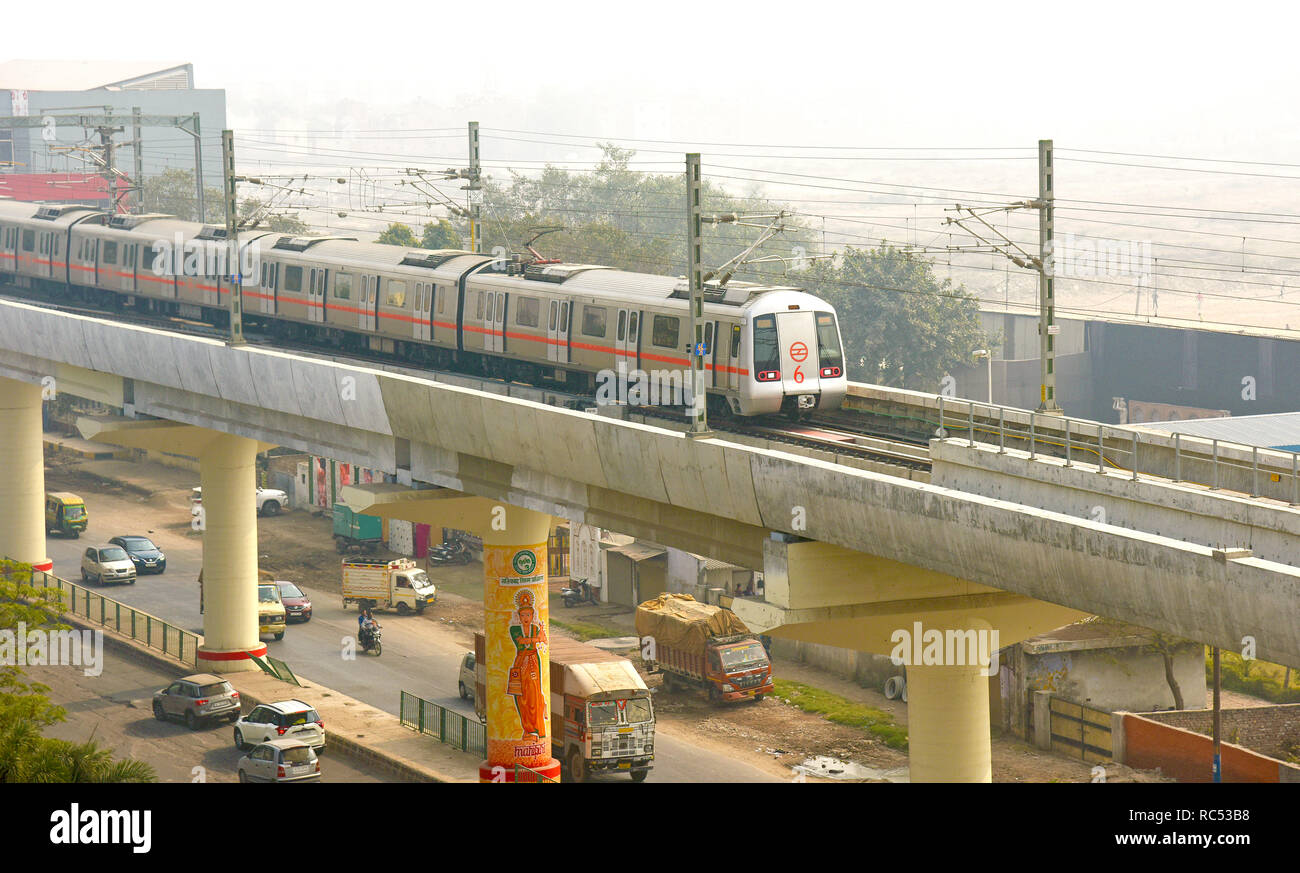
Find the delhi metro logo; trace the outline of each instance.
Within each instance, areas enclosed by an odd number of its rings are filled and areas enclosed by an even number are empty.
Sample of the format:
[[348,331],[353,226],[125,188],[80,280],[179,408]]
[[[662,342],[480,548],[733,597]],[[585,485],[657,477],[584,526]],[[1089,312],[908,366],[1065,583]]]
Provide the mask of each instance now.
[[517,573],[522,576],[527,576],[532,574],[536,567],[536,558],[533,552],[529,550],[523,550],[516,553],[512,561],[512,566]]
[[804,343],[800,341],[792,344],[789,349],[789,354],[792,360],[798,363],[804,362],[808,356],[808,346]]

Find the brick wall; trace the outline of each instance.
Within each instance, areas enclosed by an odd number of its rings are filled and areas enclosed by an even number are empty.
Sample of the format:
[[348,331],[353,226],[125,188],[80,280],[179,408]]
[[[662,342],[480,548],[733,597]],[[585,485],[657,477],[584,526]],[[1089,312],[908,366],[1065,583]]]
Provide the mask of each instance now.
[[[1185,782],[1212,782],[1212,741],[1209,736],[1157,721],[1150,717],[1124,713],[1122,717],[1124,754],[1122,764],[1139,769],[1160,769],[1164,774]],[[1300,782],[1300,766],[1289,764],[1234,744],[1221,743],[1222,778],[1224,782]]]
[[[1285,758],[1287,753],[1300,745],[1300,704],[1227,709],[1221,710],[1222,739],[1273,757]],[[1190,710],[1186,711],[1167,711],[1141,714],[1146,718],[1201,734],[1211,735],[1213,714],[1211,710]]]

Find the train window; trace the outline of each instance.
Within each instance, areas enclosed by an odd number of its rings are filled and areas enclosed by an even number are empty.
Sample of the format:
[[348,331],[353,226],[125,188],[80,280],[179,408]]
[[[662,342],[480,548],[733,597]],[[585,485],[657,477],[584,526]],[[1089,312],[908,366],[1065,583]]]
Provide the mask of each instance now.
[[704,343],[707,355],[712,355],[714,351],[713,346],[713,323],[708,321],[705,325],[704,334]]
[[440,315],[444,310],[446,291],[445,286],[435,286],[436,304],[437,311]]
[[637,338],[638,318],[638,313],[632,312],[629,316],[628,339],[631,342],[635,342]]
[[582,333],[586,336],[602,338],[606,337],[607,319],[607,310],[603,307],[598,306],[584,305],[583,312]]
[[654,315],[652,323],[652,341],[654,345],[666,348],[676,348],[679,342],[680,334],[680,318],[672,316]]
[[33,230],[24,230],[22,234],[22,249],[27,252],[33,252],[36,246],[35,233]]
[[386,290],[385,305],[392,307],[402,308],[405,306],[406,292],[406,285],[404,281],[388,280],[386,284]]
[[299,266],[288,266],[285,271],[284,286],[285,290],[289,292],[302,292],[302,268]]
[[497,294],[493,293],[489,293],[487,303],[486,320],[490,322],[494,321],[495,303]]
[[754,372],[759,373],[780,370],[779,343],[774,315],[769,314],[756,317],[754,321]]
[[622,342],[625,340],[626,332],[626,310],[620,310],[618,314],[618,319],[616,333],[617,341]]
[[732,329],[730,358],[734,360],[738,358],[742,334],[742,327],[738,324],[733,324]]
[[539,326],[540,314],[540,302],[537,298],[516,297],[516,325],[535,328]]
[[474,292],[476,300],[476,319],[482,320],[484,311],[484,292]]
[[549,306],[549,331],[555,331],[557,328],[557,323],[558,305],[557,301],[551,300]]
[[107,264],[117,264],[117,254],[118,244],[113,241],[105,241],[102,246],[102,261]]
[[839,368],[843,366],[843,356],[834,313],[828,312],[820,312],[816,317],[819,352],[819,368]]
[[570,318],[569,303],[565,301],[561,303],[560,310],[559,328],[561,332],[567,333],[570,328]]

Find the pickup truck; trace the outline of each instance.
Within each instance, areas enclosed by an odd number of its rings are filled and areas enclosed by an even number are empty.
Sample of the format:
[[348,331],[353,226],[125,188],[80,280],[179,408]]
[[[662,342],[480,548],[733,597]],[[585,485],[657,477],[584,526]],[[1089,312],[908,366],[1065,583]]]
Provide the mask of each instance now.
[[[289,499],[287,493],[278,489],[271,489],[257,488],[255,492],[255,505],[259,516],[274,516],[287,509],[289,505]],[[192,514],[198,515],[202,504],[201,486],[195,486],[191,491]]]
[[399,614],[419,613],[437,600],[436,588],[425,572],[409,559],[382,560],[378,559],[346,560],[342,561],[342,591],[344,608],[354,602],[359,609],[372,608],[396,609]]

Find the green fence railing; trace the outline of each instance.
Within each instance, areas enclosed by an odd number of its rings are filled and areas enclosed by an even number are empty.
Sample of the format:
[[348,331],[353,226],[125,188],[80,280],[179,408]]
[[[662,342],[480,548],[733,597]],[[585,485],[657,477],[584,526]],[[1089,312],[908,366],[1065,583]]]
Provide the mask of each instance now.
[[401,724],[461,750],[487,757],[485,726],[476,720],[402,690],[399,713]]
[[199,636],[141,610],[136,609],[83,586],[42,571],[33,571],[31,586],[39,588],[56,588],[61,594],[69,612],[81,618],[118,632],[191,666],[196,666]]

